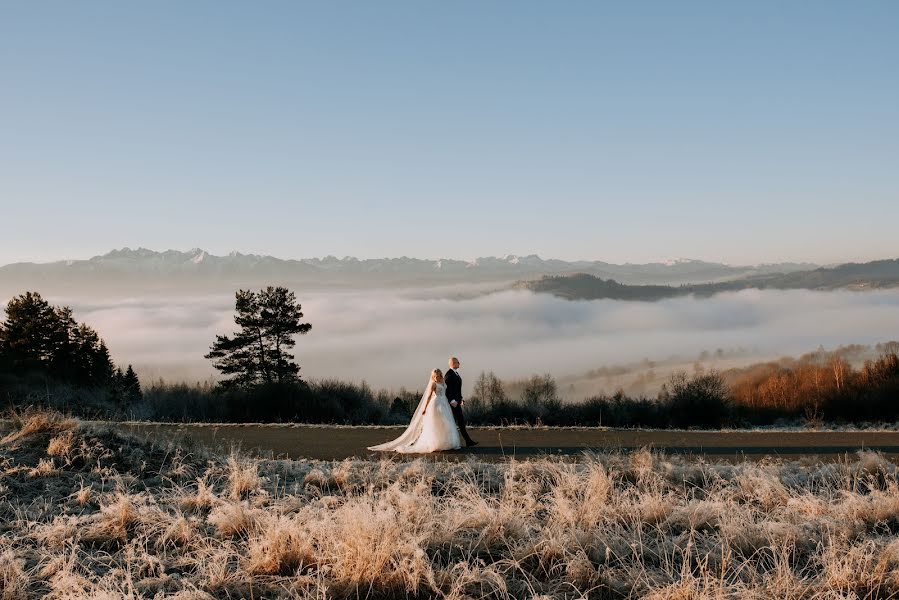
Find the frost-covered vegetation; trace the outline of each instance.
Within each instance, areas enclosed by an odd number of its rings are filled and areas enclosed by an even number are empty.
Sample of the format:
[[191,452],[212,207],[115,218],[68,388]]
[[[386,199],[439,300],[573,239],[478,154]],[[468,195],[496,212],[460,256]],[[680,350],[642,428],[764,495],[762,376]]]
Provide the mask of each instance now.
[[651,453],[588,455],[567,463],[548,459],[499,463],[385,460],[336,462],[254,460],[238,456],[201,455],[188,449],[153,446],[46,412],[21,417],[0,441],[0,598],[396,598],[891,598],[899,595],[899,473],[895,464],[879,454],[863,453],[829,465],[812,462],[712,463]]

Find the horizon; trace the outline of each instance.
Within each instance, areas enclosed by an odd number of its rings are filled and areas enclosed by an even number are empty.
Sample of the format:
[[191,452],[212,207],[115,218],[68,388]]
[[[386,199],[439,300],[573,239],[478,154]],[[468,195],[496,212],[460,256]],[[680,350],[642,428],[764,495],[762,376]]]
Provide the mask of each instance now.
[[206,2],[127,5],[103,1],[86,5],[6,5],[0,23],[0,61],[4,93],[0,99],[0,211],[11,224],[0,241],[0,263],[47,262],[57,257],[94,256],[121,246],[203,247],[218,255],[238,241],[247,253],[275,256],[491,256],[536,254],[570,261],[592,256],[614,264],[643,264],[677,256],[732,265],[866,261],[899,254],[892,225],[899,220],[899,78],[892,75],[899,58],[899,5],[891,2],[723,5],[718,3],[611,5],[576,2],[561,7],[529,3],[426,5],[408,3],[327,5],[274,2],[266,8]]
[[786,259],[773,262],[741,263],[731,263],[705,258],[681,256],[655,259],[644,262],[630,261],[614,262],[600,258],[583,258],[565,259],[552,256],[544,256],[537,253],[519,254],[510,253],[469,257],[398,255],[390,256],[321,255],[309,256],[283,256],[242,251],[234,249],[222,253],[210,251],[200,246],[194,246],[186,250],[176,248],[156,249],[139,246],[124,246],[114,248],[102,253],[79,257],[59,257],[46,260],[26,260],[0,264],[0,268],[20,264],[46,265],[62,262],[87,261],[108,256],[118,252],[135,252],[144,251],[156,254],[175,252],[188,255],[200,253],[217,258],[226,258],[232,256],[248,256],[274,259],[284,261],[305,261],[330,259],[368,261],[404,259],[430,261],[452,261],[473,263],[481,259],[509,260],[519,258],[536,258],[543,261],[584,262],[599,262],[617,266],[658,264],[669,266],[680,263],[699,262],[734,267],[757,267],[787,264],[807,265],[816,268],[837,266],[842,264],[871,262],[899,259],[899,255],[895,256],[883,256],[869,260],[854,259],[850,258],[828,263],[818,263],[806,261]]

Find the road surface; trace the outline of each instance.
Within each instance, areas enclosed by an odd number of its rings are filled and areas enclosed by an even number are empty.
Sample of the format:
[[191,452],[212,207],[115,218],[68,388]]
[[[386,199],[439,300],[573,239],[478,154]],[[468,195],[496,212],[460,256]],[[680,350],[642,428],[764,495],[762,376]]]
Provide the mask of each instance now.
[[[577,456],[589,451],[627,451],[647,447],[661,452],[693,454],[727,458],[778,456],[786,458],[813,455],[835,458],[861,450],[877,450],[899,460],[899,431],[806,431],[772,430],[740,431],[631,430],[590,428],[469,428],[471,435],[480,443],[476,448],[442,453],[437,456],[452,460],[473,456],[482,460],[500,460],[510,457],[531,457],[543,455]],[[182,438],[202,446],[227,451],[235,447],[254,455],[265,457],[333,460],[377,456],[365,447],[393,439],[402,431],[402,427],[355,427],[261,424],[162,424],[129,422],[114,425],[126,432],[158,440]]]

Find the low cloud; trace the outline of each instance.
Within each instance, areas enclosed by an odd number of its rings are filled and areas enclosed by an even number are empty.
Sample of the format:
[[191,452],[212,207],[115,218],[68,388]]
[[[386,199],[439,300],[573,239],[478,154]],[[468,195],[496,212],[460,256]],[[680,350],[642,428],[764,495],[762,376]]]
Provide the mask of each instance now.
[[[460,355],[469,384],[480,370],[493,370],[503,378],[518,378],[537,372],[550,372],[562,377],[613,364],[694,356],[704,350],[741,348],[755,356],[771,357],[852,343],[870,344],[899,338],[899,290],[859,292],[769,291],[748,290],[701,299],[686,297],[651,303],[611,301],[572,302],[524,291],[510,291],[465,299],[446,299],[435,293],[384,291],[341,291],[300,294],[306,319],[314,326],[309,334],[298,339],[296,354],[305,377],[365,380],[377,387],[421,386],[432,368],[445,366],[448,355]],[[132,363],[144,376],[180,380],[205,380],[215,375],[204,355],[216,334],[233,332],[233,295],[214,295],[198,297],[150,298],[104,302],[94,300],[54,298],[53,302],[71,304],[78,318],[97,328],[107,341],[118,363]]]

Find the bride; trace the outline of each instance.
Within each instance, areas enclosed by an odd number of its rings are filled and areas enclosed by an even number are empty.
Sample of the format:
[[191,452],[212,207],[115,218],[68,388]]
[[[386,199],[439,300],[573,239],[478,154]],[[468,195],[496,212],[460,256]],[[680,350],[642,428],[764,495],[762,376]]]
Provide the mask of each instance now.
[[402,435],[390,442],[367,448],[376,451],[394,451],[400,453],[427,453],[444,450],[457,449],[461,448],[461,437],[456,425],[448,400],[445,394],[446,387],[441,369],[434,369],[421,401],[415,411],[409,425]]

